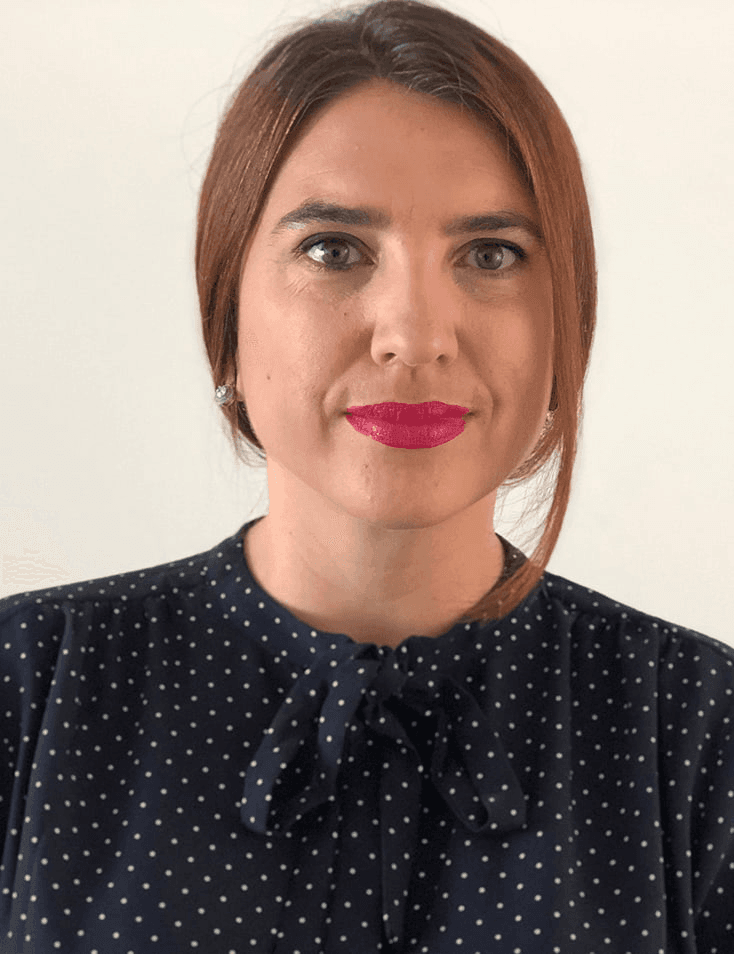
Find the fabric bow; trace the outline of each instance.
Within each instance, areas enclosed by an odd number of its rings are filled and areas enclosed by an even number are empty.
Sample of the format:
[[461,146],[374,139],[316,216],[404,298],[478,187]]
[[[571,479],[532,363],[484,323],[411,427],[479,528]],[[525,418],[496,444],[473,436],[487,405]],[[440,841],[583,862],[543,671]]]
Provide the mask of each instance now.
[[[446,672],[404,672],[396,653],[377,659],[378,648],[369,643],[334,667],[326,664],[304,672],[294,684],[265,734],[246,774],[241,810],[242,822],[252,831],[269,835],[286,832],[317,807],[335,799],[346,734],[355,721],[367,727],[398,753],[392,770],[381,778],[381,827],[384,832],[406,820],[406,814],[412,821],[406,837],[414,843],[420,810],[421,777],[427,775],[455,817],[467,830],[476,834],[517,830],[526,824],[526,800],[498,734],[472,694]],[[394,841],[383,836],[383,901],[387,933],[395,941],[400,940],[410,877],[410,862],[395,856]]]

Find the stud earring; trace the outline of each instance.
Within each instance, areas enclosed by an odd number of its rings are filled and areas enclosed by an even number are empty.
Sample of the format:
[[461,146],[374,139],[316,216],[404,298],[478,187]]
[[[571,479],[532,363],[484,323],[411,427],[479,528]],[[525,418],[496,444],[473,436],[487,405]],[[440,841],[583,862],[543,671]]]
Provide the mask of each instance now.
[[215,389],[215,400],[218,406],[225,406],[231,404],[233,399],[233,389],[227,385],[221,385]]

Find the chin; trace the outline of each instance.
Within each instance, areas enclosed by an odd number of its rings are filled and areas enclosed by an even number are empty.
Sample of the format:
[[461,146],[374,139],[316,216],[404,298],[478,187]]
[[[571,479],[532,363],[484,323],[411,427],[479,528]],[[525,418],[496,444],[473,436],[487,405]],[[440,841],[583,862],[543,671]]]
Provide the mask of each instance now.
[[446,485],[434,485],[430,488],[419,489],[407,499],[400,495],[386,493],[361,502],[355,506],[354,500],[333,501],[345,513],[355,519],[363,522],[375,530],[393,531],[420,530],[435,528],[459,516],[492,493],[494,488],[483,485],[475,489],[451,487],[451,480],[447,477]]

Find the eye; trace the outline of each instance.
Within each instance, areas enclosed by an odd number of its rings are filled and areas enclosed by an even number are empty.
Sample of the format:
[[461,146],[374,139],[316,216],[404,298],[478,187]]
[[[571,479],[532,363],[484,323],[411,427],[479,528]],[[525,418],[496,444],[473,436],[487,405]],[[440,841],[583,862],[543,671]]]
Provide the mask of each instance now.
[[[350,262],[339,246],[357,249],[351,241],[335,236],[327,236],[308,241],[299,247],[298,252],[308,258],[315,266],[333,270],[348,269],[359,262]],[[315,249],[318,258],[313,258],[308,254]]]
[[522,249],[510,244],[481,240],[474,244],[468,254],[477,252],[476,260],[479,264],[480,270],[491,271],[508,271],[517,261],[525,258],[525,254]]
[[[334,235],[309,238],[296,249],[296,257],[306,257],[314,267],[332,271],[349,270],[357,265],[362,264],[362,260],[350,261],[350,249],[364,258],[354,241]],[[507,272],[526,257],[526,253],[516,245],[485,239],[479,239],[464,254],[464,258],[471,256],[479,264],[476,270],[491,274]]]

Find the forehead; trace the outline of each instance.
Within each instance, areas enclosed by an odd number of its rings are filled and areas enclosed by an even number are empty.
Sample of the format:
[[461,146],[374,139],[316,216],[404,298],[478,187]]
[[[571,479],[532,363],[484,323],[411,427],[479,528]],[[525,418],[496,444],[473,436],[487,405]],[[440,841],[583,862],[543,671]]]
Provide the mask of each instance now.
[[283,205],[300,203],[306,195],[328,193],[351,201],[363,198],[366,204],[381,202],[399,211],[411,205],[414,210],[445,205],[450,215],[482,199],[484,205],[496,201],[501,208],[509,203],[530,215],[534,210],[534,199],[508,156],[507,142],[470,112],[426,94],[411,91],[385,81],[374,81],[340,97],[309,120],[285,159],[272,186],[266,207],[281,213]]

